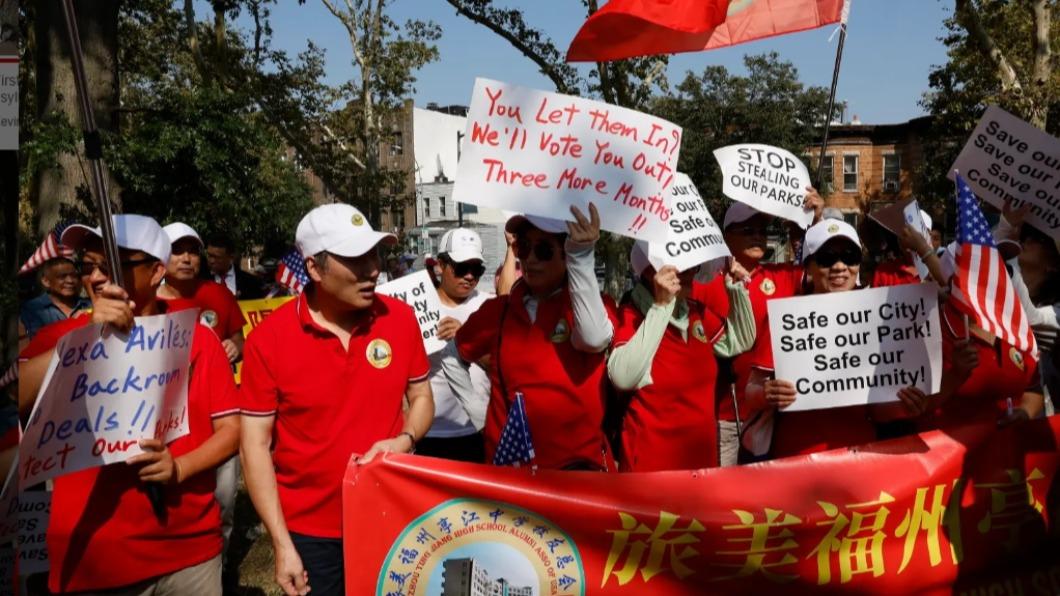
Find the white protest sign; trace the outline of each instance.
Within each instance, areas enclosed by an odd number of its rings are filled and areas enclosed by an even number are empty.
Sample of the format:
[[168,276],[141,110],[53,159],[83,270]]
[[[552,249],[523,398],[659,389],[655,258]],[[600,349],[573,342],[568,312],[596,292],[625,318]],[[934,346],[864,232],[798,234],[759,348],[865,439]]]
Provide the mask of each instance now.
[[19,490],[57,476],[88,468],[121,462],[142,452],[137,441],[146,438],[161,438],[167,443],[189,433],[187,401],[190,348],[199,313],[195,308],[171,314],[137,317],[133,329],[126,335],[96,324],[75,329],[59,340],[20,445]]
[[382,294],[390,296],[402,301],[412,307],[417,318],[427,354],[432,354],[444,348],[445,342],[437,338],[437,325],[441,318],[441,303],[427,271],[423,270],[400,278],[377,287],[376,291]]
[[26,491],[18,494],[16,503],[17,511],[7,513],[15,513],[19,521],[18,537],[16,543],[19,576],[24,576],[49,571],[49,562],[46,541],[46,534],[50,516],[51,499],[52,493],[48,491]]
[[936,284],[926,283],[771,300],[767,303],[776,377],[793,382],[797,392],[797,399],[787,410],[808,410],[893,401],[897,401],[897,390],[914,385],[929,395],[938,391],[942,372],[941,334]]
[[795,222],[805,230],[812,222],[814,214],[803,209],[807,186],[811,185],[808,170],[801,160],[786,150],[762,144],[741,144],[720,148],[714,151],[714,155],[720,166],[723,177],[723,193],[730,198],[747,204],[759,211]]
[[990,106],[951,168],[950,179],[954,178],[953,170],[957,170],[967,181],[976,196],[999,208],[1009,199],[1018,206],[1028,202],[1031,206],[1026,222],[1044,232],[1056,240],[1060,240],[1060,140],[995,106]]
[[[920,233],[930,243],[931,239],[930,232],[922,215],[917,201],[913,200],[904,207],[903,214],[905,222],[910,225]],[[922,280],[926,280],[930,274],[930,272],[919,255],[913,255],[914,262],[919,276]]]
[[722,232],[715,222],[691,179],[685,173],[678,173],[670,190],[671,202],[671,216],[668,222],[668,234],[665,242],[651,242],[649,249],[649,261],[657,270],[666,264],[674,265],[681,272],[716,258],[732,256],[722,236]]
[[664,242],[670,210],[667,192],[674,181],[683,129],[657,117],[596,101],[532,89],[481,78],[476,80],[453,195],[454,201],[572,221],[569,206],[575,205],[588,215],[587,204],[592,201],[600,212],[602,228],[629,237]]
[[0,48],[0,150],[18,150],[19,132],[19,97],[18,76],[19,66],[18,62],[17,49],[12,46],[9,50],[5,48]]

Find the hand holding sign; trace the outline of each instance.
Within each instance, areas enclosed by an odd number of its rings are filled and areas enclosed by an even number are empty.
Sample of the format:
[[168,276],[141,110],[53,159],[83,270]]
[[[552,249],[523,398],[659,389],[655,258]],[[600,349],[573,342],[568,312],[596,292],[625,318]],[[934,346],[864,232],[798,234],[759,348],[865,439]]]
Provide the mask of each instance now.
[[[715,150],[714,154],[721,168],[723,176],[723,193],[731,199],[743,202],[759,211],[777,216],[794,222],[804,229],[811,224],[815,216],[815,212],[805,210],[807,193],[812,188],[807,168],[800,159],[784,149],[760,144],[744,144],[728,146]],[[811,209],[816,209],[816,202],[812,202]]]
[[377,287],[376,291],[382,294],[394,297],[411,306],[415,312],[426,351],[429,355],[445,347],[445,341],[438,337],[441,318],[441,305],[437,292],[432,284],[428,273],[424,270],[387,283]]

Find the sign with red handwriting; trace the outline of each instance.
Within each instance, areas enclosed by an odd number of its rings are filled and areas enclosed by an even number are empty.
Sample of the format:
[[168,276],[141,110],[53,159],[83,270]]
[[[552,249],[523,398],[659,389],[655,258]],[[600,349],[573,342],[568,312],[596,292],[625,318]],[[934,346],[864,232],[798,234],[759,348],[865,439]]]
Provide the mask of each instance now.
[[476,80],[453,196],[459,202],[572,221],[569,206],[575,205],[588,215],[588,203],[592,202],[600,210],[602,229],[638,239],[665,241],[671,212],[669,189],[674,182],[683,129],[657,117],[596,101],[537,90],[481,78]]
[[51,478],[84,469],[120,462],[142,452],[137,441],[147,438],[161,438],[167,443],[187,434],[189,430],[187,402],[190,350],[198,313],[195,308],[170,314],[136,318],[134,329],[124,335],[95,323],[76,329],[59,339],[20,445],[19,478],[20,490]]

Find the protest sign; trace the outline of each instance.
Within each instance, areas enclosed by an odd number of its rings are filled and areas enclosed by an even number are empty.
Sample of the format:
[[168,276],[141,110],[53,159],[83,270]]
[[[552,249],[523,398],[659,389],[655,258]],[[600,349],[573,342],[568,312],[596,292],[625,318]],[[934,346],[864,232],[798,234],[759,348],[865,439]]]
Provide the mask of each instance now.
[[[246,321],[243,330],[244,338],[249,336],[250,332],[274,311],[284,304],[295,298],[292,296],[282,296],[278,297],[237,301]],[[234,378],[237,385],[241,383],[241,369],[243,363],[241,359],[236,365]]]
[[715,258],[732,256],[722,236],[722,232],[715,222],[691,179],[685,173],[677,173],[675,181],[670,190],[671,203],[671,216],[668,222],[667,238],[665,242],[651,242],[649,252],[649,261],[657,270],[666,264],[674,265],[678,270],[683,271]]
[[575,205],[588,215],[587,204],[592,201],[600,212],[602,228],[624,236],[663,242],[666,235],[666,222],[671,214],[667,192],[674,181],[682,134],[682,128],[650,115],[596,101],[537,90],[481,78],[476,80],[452,199],[459,202],[572,221],[569,206]]
[[413,308],[418,321],[426,352],[431,354],[444,348],[445,342],[437,338],[437,325],[441,318],[441,304],[436,291],[428,274],[425,270],[405,276],[377,287],[376,292],[393,297],[404,302]]
[[767,303],[776,378],[794,382],[797,393],[796,401],[785,411],[810,410],[899,400],[896,394],[900,388],[915,386],[929,395],[938,391],[942,372],[941,335],[936,284],[914,284],[909,285],[771,300]]
[[136,318],[134,327],[127,333],[118,333],[113,328],[92,324],[73,330],[59,340],[20,445],[19,490],[62,474],[123,461],[142,452],[137,441],[144,438],[161,438],[167,443],[189,433],[187,401],[190,349],[199,314],[196,308],[169,314]]
[[19,132],[19,95],[18,78],[19,64],[17,47],[13,44],[0,44],[0,150],[18,150]]
[[1060,240],[1060,140],[1025,122],[996,106],[990,106],[951,168],[949,178],[954,180],[954,170],[958,170],[967,181],[975,195],[1000,209],[1008,199],[1018,207],[1027,202],[1031,206],[1025,222],[1044,232],[1056,240]]
[[[876,221],[889,231],[900,236],[906,224],[913,226],[920,234],[930,241],[930,232],[921,214],[918,202],[913,198],[907,198],[886,206],[869,214],[869,217]],[[913,255],[913,260],[921,279],[926,279],[930,274],[919,255]]]
[[730,198],[747,204],[759,211],[792,221],[805,230],[812,222],[814,214],[803,209],[807,186],[811,186],[808,170],[801,160],[786,150],[762,144],[740,144],[715,149],[714,155],[720,166],[723,177],[723,193]]
[[50,516],[51,499],[52,493],[48,491],[26,491],[18,494],[16,502],[12,504],[17,511],[8,511],[8,515],[17,516],[19,529],[16,544],[19,576],[25,576],[48,571],[49,567],[48,553],[46,543],[46,534]]

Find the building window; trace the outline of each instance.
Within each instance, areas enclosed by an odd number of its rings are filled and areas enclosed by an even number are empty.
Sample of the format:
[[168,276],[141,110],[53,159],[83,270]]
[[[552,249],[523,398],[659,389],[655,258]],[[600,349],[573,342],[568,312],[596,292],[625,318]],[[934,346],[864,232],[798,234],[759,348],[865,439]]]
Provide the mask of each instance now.
[[900,157],[896,154],[885,154],[883,157],[883,184],[884,192],[897,193],[900,188]]
[[858,192],[858,177],[859,155],[844,155],[843,168],[843,192]]
[[834,187],[834,155],[826,154],[821,164],[821,173],[820,178],[822,182],[823,189],[818,189],[827,194],[832,192]]
[[445,197],[443,196],[438,197],[439,215],[442,219],[446,216],[445,201]]
[[430,204],[431,202],[430,197],[425,197],[423,201],[424,201],[423,206],[423,211],[424,219],[428,219],[431,217]]

